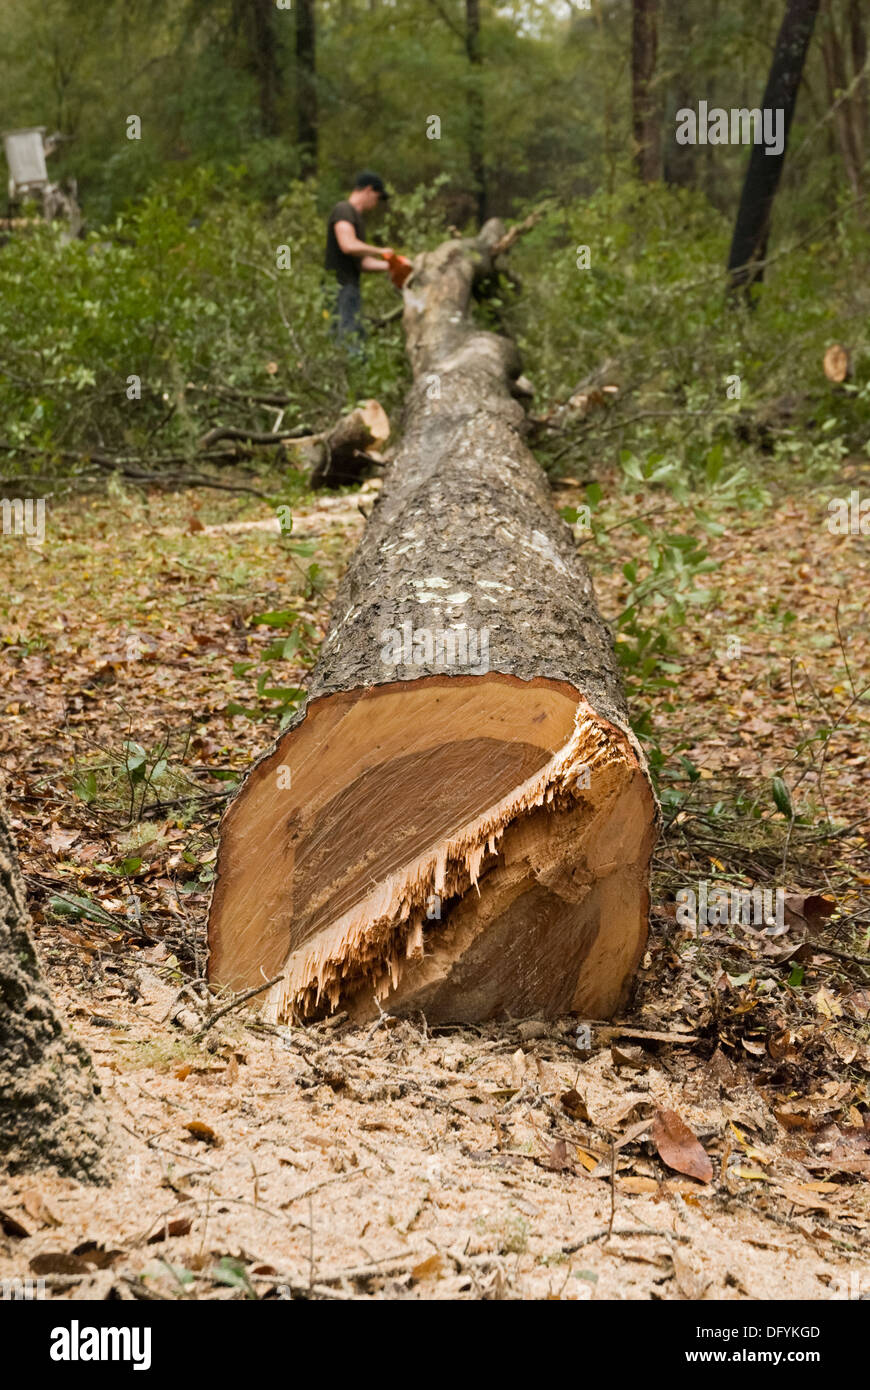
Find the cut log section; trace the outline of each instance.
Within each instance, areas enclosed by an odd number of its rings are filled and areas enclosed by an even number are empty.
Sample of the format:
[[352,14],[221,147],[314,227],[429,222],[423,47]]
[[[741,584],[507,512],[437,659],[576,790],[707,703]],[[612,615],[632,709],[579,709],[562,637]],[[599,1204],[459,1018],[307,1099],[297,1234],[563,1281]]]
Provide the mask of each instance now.
[[432,1022],[576,1013],[589,1018],[608,1018],[623,1002],[647,935],[649,861],[658,812],[643,757],[630,729],[612,645],[569,530],[554,512],[546,480],[523,442],[525,415],[509,389],[520,368],[512,343],[473,325],[468,307],[475,278],[490,274],[503,226],[493,221],[473,241],[452,241],[418,258],[405,299],[405,332],[414,373],[402,444],[336,599],[305,711],[252,770],[224,816],[209,926],[211,981],[237,992],[280,976],[264,995],[263,1010],[272,1021],[294,1020],[343,1006],[355,1017],[423,1011]]
[[370,450],[380,450],[387,442],[390,435],[390,424],[388,416],[378,401],[370,399],[340,419],[330,431],[302,442],[316,445],[317,455],[311,475],[312,486],[340,486],[358,481],[370,459]]
[[832,344],[827,349],[823,358],[823,370],[828,380],[837,385],[841,384],[850,379],[852,374],[851,357],[850,351],[839,344]]

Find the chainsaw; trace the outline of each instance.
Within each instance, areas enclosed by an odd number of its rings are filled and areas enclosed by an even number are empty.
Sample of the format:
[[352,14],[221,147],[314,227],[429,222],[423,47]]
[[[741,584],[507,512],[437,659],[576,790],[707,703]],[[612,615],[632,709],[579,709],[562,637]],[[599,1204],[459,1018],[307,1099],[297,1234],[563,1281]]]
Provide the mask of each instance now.
[[412,262],[407,258],[394,252],[385,256],[391,281],[397,289],[401,290],[412,269]]

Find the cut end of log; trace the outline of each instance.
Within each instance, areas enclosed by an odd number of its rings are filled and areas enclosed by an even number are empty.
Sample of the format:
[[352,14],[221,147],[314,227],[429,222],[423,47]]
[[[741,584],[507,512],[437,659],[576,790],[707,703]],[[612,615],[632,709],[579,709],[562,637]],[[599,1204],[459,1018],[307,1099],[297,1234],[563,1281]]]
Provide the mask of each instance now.
[[851,353],[840,344],[833,344],[826,349],[823,360],[823,368],[825,375],[829,381],[835,384],[842,384],[851,377]]
[[620,1006],[645,942],[648,906],[647,873],[657,818],[648,780],[627,734],[596,714],[576,689],[564,682],[491,673],[481,676],[436,676],[322,696],[254,769],[225,817],[210,922],[210,978],[238,992],[281,973],[262,1006],[273,1023],[315,1016],[340,1006],[359,1019],[375,1013],[380,1003],[392,1012],[422,1011],[434,1022],[577,1012],[606,1019]]
[[390,422],[386,412],[376,399],[368,399],[348,414],[342,417],[331,430],[315,438],[320,454],[312,470],[311,480],[313,486],[338,486],[358,481],[371,453],[381,450],[390,439]]

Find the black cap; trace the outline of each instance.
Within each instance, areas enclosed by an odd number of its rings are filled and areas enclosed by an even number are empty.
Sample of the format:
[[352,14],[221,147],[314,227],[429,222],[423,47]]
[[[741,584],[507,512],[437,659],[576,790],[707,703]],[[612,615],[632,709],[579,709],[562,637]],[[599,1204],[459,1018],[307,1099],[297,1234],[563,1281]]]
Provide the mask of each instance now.
[[378,174],[368,170],[358,173],[353,184],[356,189],[360,189],[370,187],[379,194],[382,201],[388,201],[390,196],[381,177]]

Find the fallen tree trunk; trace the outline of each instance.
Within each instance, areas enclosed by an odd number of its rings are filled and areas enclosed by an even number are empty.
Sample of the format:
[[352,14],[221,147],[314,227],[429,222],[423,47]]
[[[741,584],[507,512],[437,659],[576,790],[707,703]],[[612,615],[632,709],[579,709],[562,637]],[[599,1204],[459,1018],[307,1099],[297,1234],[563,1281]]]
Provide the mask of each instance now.
[[658,817],[642,755],[631,733],[611,642],[569,531],[553,509],[546,480],[523,442],[524,412],[509,390],[520,366],[512,343],[474,326],[468,310],[474,281],[490,274],[503,227],[492,221],[475,241],[452,241],[419,258],[405,295],[405,332],[415,380],[408,397],[403,442],[339,592],[303,713],[252,770],[224,816],[209,926],[211,981],[238,992],[280,975],[265,997],[264,1011],[273,1021],[308,1016],[340,1003],[358,1018],[374,1010],[374,995],[393,1012],[423,1011],[434,1022],[573,1012],[607,1018],[622,1002],[647,937],[648,865]]

